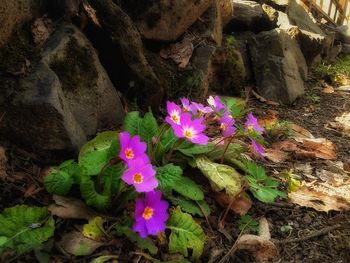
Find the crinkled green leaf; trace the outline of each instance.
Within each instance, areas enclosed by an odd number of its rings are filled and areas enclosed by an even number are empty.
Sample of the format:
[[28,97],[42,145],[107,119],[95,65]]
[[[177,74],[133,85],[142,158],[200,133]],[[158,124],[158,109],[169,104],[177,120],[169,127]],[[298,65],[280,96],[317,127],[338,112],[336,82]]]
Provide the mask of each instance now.
[[147,143],[149,152],[150,153],[152,142],[152,138],[156,136],[157,135],[159,131],[157,122],[152,113],[153,112],[147,112],[144,116],[141,122],[140,129],[140,137],[142,141]]
[[173,190],[192,200],[204,200],[204,195],[202,191],[196,183],[190,179],[186,177],[182,176],[182,171],[181,167],[170,164],[166,165],[158,168],[157,171],[156,177],[158,181],[159,185],[159,189],[165,192],[169,192],[169,190]]
[[45,177],[44,182],[45,189],[50,193],[60,195],[66,195],[69,191],[74,182],[73,179],[67,172],[59,170],[52,170],[50,174]]
[[174,134],[172,129],[171,127],[165,128],[166,123],[165,125],[164,123],[161,129],[166,129],[163,133],[159,141],[158,143],[157,141],[155,156],[158,163],[162,163],[162,160],[166,154],[171,148],[178,139]]
[[191,143],[187,144],[183,143],[179,149],[176,149],[185,155],[190,157],[194,157],[196,155],[209,153],[209,152],[213,151],[214,147],[214,145],[213,143],[209,143],[205,145],[193,144]]
[[227,145],[218,145],[211,151],[206,154],[207,157],[212,160],[217,160],[221,159],[225,151],[225,159],[225,160],[228,159],[235,158],[240,155],[240,154],[243,150],[243,148],[240,144],[234,143],[230,143],[227,149],[226,148],[226,153],[225,150],[226,146]]
[[78,160],[80,165],[86,168],[86,173],[89,175],[97,175],[101,170],[105,164],[109,162],[110,158],[111,150],[110,151],[111,146],[115,148],[115,140],[118,140],[118,133],[114,131],[107,131],[98,134],[95,138],[88,142],[82,147],[80,151]]
[[204,245],[206,238],[204,232],[199,224],[195,222],[191,215],[184,213],[178,208],[171,211],[170,218],[167,223],[167,227],[172,231],[169,238],[169,253],[176,253],[178,252],[182,254],[186,257],[188,257],[188,249],[192,249],[192,258],[197,261],[201,255],[203,251]]
[[177,205],[180,206],[183,211],[189,213],[193,215],[198,215],[202,217],[205,216],[209,216],[210,214],[210,209],[209,205],[205,202],[205,200],[196,201],[190,200],[180,196],[167,196],[167,198],[173,205]]
[[[49,239],[54,233],[55,224],[53,218],[49,216],[47,208],[35,207],[31,207],[24,205],[18,205],[13,207],[4,209],[0,217],[0,236],[2,237],[3,243],[0,247],[0,252],[7,249],[14,250],[18,253],[22,253],[27,252]],[[5,243],[5,238],[7,239]]]
[[142,238],[130,228],[126,226],[122,226],[118,225],[116,228],[116,232],[118,236],[120,236],[125,235],[131,242],[136,243],[139,248],[148,250],[150,254],[154,255],[157,254],[158,250],[158,249],[155,245],[152,239],[148,238]]
[[258,233],[259,229],[259,223],[249,215],[243,215],[240,217],[239,224],[239,230],[241,231],[245,230],[249,230],[255,233]]
[[103,174],[101,182],[103,186],[103,194],[108,196],[112,196],[119,192],[123,184],[121,178],[122,173],[125,169],[123,164],[119,162],[119,164],[107,167],[104,171]]
[[100,240],[104,235],[103,226],[104,220],[102,217],[98,216],[97,217],[91,218],[87,224],[84,224],[82,233],[84,236],[94,240]]
[[98,209],[102,210],[106,208],[109,201],[110,196],[101,194],[96,191],[94,182],[93,181],[90,177],[86,176],[81,178],[80,185],[80,190],[81,194],[85,201],[87,205],[92,206]]
[[207,178],[209,180],[212,187],[214,191],[221,192],[219,191],[225,190],[227,194],[231,197],[236,196],[239,192],[241,188],[241,180],[240,175],[235,169],[230,166],[222,164],[214,163],[208,158],[204,156],[197,156],[195,160],[196,165]]
[[142,121],[142,119],[139,115],[139,112],[137,111],[132,111],[134,112],[129,112],[125,117],[123,125],[123,129],[128,132],[131,136],[139,135],[140,133],[140,129]]

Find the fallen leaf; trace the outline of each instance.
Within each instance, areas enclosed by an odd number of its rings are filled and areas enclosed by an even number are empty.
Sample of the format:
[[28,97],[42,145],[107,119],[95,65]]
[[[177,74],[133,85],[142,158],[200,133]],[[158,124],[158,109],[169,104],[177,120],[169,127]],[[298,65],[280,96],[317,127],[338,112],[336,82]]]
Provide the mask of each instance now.
[[51,204],[48,208],[49,210],[52,214],[64,219],[84,219],[89,220],[92,218],[96,217],[98,215],[95,211],[90,208],[82,201],[78,199],[54,195],[53,198],[55,202],[55,204]]
[[24,194],[25,199],[26,198],[30,197],[34,195],[43,189],[39,187],[38,188],[35,184],[31,184],[27,189]]
[[350,172],[350,158],[345,160],[344,164],[343,168],[344,166],[344,171],[349,172]]
[[288,193],[289,202],[302,206],[314,208],[315,210],[327,212],[331,210],[340,211],[348,210],[350,207],[350,201],[349,197],[350,189],[350,181],[345,184],[341,186],[335,187],[327,184],[327,183],[314,182],[308,183],[303,181],[302,184],[296,191]]
[[264,217],[259,220],[259,235],[245,234],[238,238],[237,243],[237,250],[246,250],[250,252],[255,257],[257,261],[261,262],[271,260],[278,256],[278,252],[277,248],[274,243],[270,240],[271,238],[268,223]]
[[341,91],[350,92],[350,86],[348,85],[346,86],[341,86],[336,89],[337,91]]
[[314,138],[314,136],[309,131],[302,127],[296,124],[292,123],[288,125],[290,129],[291,129],[293,133],[293,137],[304,138]]
[[54,28],[52,20],[45,16],[36,19],[32,25],[31,28],[34,43],[39,47],[43,45],[49,37],[50,35],[54,30]]
[[81,233],[77,231],[73,231],[63,235],[62,239],[58,242],[57,241],[57,246],[65,252],[75,256],[84,256],[92,254],[96,249],[104,245],[105,245],[105,243],[93,240],[86,237]]
[[286,141],[282,141],[274,143],[271,146],[272,149],[285,151],[286,152],[293,152],[297,150],[298,148],[298,147],[295,143],[290,140],[284,140]]
[[305,152],[303,153],[309,152],[311,157],[312,153],[313,154],[318,158],[328,160],[335,160],[337,156],[336,155],[336,147],[334,143],[324,138],[315,138],[313,139],[303,138],[301,139],[302,143],[302,147]]
[[340,116],[335,118],[335,120],[339,125],[339,126],[344,133],[344,135],[350,136],[350,112],[345,112]]
[[[230,209],[232,211],[237,214],[241,215],[245,215],[250,209],[252,205],[252,201],[249,197],[242,195],[244,196],[237,197],[235,201],[231,204]],[[230,204],[232,200],[225,192],[219,192],[215,194],[215,199],[221,207],[227,208]]]
[[277,106],[281,105],[279,103],[274,101],[268,100],[260,95],[256,92],[253,90],[251,91],[254,96],[261,102],[263,102],[269,105]]
[[286,161],[289,157],[288,153],[285,152],[277,149],[269,148],[265,150],[264,157],[269,160],[275,163],[278,163]]
[[306,163],[302,162],[304,163],[299,163],[294,165],[294,167],[295,171],[303,175],[304,176],[309,178],[313,180],[317,178],[311,174],[313,174],[313,172],[314,168],[312,167],[310,163]]
[[174,44],[172,44],[168,47],[161,49],[160,54],[161,57],[165,59],[171,58],[172,59],[177,63],[180,68],[185,68],[188,64],[193,53],[194,48],[191,40],[185,37],[182,41]]
[[88,224],[86,224],[83,226],[83,230],[82,232],[84,236],[94,240],[101,241],[101,240],[104,236],[103,226],[104,220],[102,217],[97,216],[89,220]]
[[258,119],[258,124],[263,127],[268,127],[273,125],[277,123],[278,119],[278,111],[268,110],[267,114],[261,118]]
[[82,6],[84,10],[88,16],[92,21],[93,23],[99,27],[101,27],[101,25],[96,15],[96,11],[90,4],[85,1],[83,1],[82,4]]
[[324,87],[322,91],[324,93],[329,94],[334,93],[334,88],[326,83],[325,82]]

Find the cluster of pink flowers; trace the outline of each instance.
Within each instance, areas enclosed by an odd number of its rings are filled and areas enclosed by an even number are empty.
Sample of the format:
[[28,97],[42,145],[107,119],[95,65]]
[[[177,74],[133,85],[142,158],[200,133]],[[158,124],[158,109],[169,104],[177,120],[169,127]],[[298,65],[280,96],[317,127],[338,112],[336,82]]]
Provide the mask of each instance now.
[[120,151],[119,158],[123,160],[127,167],[121,178],[126,184],[134,186],[137,192],[145,192],[145,199],[136,199],[135,212],[135,223],[133,227],[133,230],[140,233],[141,237],[146,237],[148,234],[155,235],[160,231],[165,231],[165,222],[168,218],[167,210],[169,205],[166,201],[161,200],[161,192],[153,190],[158,186],[158,182],[155,176],[156,172],[153,168],[146,151],[147,146],[146,143],[140,141],[140,136],[137,135],[132,137],[126,131],[119,134],[121,150]]
[[[226,105],[224,104],[218,96],[210,96],[207,100],[208,106],[199,103],[193,102],[186,98],[181,98],[182,107],[173,102],[169,101],[167,103],[167,114],[166,121],[172,128],[176,136],[180,138],[184,138],[193,143],[200,144],[207,144],[209,139],[204,133],[206,129],[205,117],[209,115],[213,115],[217,122],[223,137],[230,137],[236,133],[235,121]],[[259,126],[257,119],[249,112],[247,120],[244,126],[245,131],[249,133],[249,138],[254,152],[261,157],[263,156],[265,150],[264,147],[253,138],[252,133],[259,136],[263,133],[263,128]]]

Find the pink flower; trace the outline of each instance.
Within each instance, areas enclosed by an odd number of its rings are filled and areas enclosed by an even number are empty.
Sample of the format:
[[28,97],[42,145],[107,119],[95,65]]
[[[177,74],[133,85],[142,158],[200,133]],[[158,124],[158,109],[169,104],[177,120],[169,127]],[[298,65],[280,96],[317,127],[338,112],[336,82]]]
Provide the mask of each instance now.
[[260,134],[265,130],[258,124],[257,120],[252,113],[249,113],[248,116],[247,120],[244,126],[245,130],[246,131],[250,131],[252,130]]
[[128,164],[129,162],[139,158],[143,159],[146,163],[148,161],[148,157],[145,152],[147,147],[146,143],[140,141],[140,136],[138,135],[131,137],[128,132],[123,132],[119,134],[121,150],[120,151],[119,157],[123,160]]
[[234,126],[235,121],[234,120],[230,114],[226,113],[219,119],[220,129],[222,130],[222,134],[224,137],[228,137],[234,134],[235,130],[236,130]]
[[212,97],[214,96],[209,96],[209,98],[207,100],[208,104],[213,108],[214,108],[216,112],[218,112],[222,109],[225,109],[226,108],[223,104],[218,96]]
[[161,191],[153,191],[145,194],[145,199],[136,199],[135,210],[135,222],[133,226],[133,230],[139,233],[142,238],[145,238],[148,234],[153,235],[157,235],[158,232],[165,230],[166,226],[165,222],[168,218],[167,210],[169,206],[168,202],[161,200]]
[[148,192],[153,190],[158,186],[158,182],[156,178],[155,177],[156,172],[155,171],[150,163],[144,162],[144,160],[140,158],[138,158],[133,161],[129,162],[128,167],[124,172],[122,176],[122,180],[129,185],[134,185],[135,188],[137,192]]
[[255,141],[256,140],[251,139],[251,142],[253,150],[257,155],[263,158],[264,157],[265,149],[264,147]]
[[193,112],[194,108],[194,107],[190,101],[189,99],[185,98],[180,98],[180,100],[182,104],[184,111],[191,112]]
[[181,107],[176,104],[173,102],[167,101],[167,111],[168,115],[166,118],[166,122],[170,124],[171,126],[176,125],[180,125],[181,121],[181,116],[182,112]]
[[196,110],[204,114],[213,112],[213,109],[211,107],[205,106],[202,104],[194,102],[192,102],[193,105]]
[[199,118],[194,120],[191,119],[191,114],[189,113],[183,113],[181,116],[181,125],[173,126],[173,129],[176,136],[181,138],[185,138],[193,143],[202,144],[207,144],[209,138],[205,135],[201,133],[206,129],[206,126],[202,123],[204,119],[203,118]]

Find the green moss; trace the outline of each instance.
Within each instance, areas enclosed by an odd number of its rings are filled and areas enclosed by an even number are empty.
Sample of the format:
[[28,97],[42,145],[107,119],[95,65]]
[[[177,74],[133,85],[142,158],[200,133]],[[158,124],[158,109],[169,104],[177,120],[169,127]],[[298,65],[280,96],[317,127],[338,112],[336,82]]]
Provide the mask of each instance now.
[[178,72],[173,78],[170,84],[169,95],[170,97],[175,98],[181,97],[196,98],[200,98],[203,96],[202,92],[203,78],[203,74],[200,70],[196,69],[190,69],[192,70],[187,70],[183,72]]
[[60,80],[62,84],[63,90],[73,90],[79,88],[83,88],[95,86],[97,81],[98,74],[96,69],[94,63],[92,56],[91,51],[85,47],[80,46],[75,38],[71,38],[66,48],[65,53],[63,57],[58,57],[54,58],[50,65],[51,69],[56,73]]
[[338,57],[334,63],[327,63],[325,62],[321,63],[315,67],[314,72],[316,76],[317,77],[321,79],[329,78],[334,82],[336,83],[341,79],[345,78],[350,79],[350,55],[346,55]]

